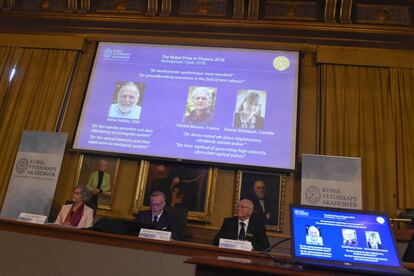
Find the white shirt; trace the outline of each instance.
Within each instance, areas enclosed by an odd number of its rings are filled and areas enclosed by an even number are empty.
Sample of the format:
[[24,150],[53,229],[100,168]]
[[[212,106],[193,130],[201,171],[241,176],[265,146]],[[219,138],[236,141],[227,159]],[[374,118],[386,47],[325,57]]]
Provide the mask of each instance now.
[[154,217],[156,216],[157,218],[157,222],[159,222],[160,218],[162,215],[163,211],[158,215],[157,215],[153,213],[152,214],[152,221],[154,221]]

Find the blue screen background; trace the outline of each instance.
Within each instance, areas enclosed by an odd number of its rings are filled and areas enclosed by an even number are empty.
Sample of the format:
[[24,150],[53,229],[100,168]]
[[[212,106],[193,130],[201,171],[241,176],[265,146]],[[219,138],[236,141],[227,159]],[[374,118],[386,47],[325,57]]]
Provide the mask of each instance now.
[[[394,241],[389,224],[389,219],[385,216],[374,214],[366,214],[342,211],[322,210],[317,210],[310,208],[300,208],[292,207],[291,211],[292,219],[292,236],[294,241],[293,248],[295,257],[334,261],[387,266],[394,266],[398,267],[400,264]],[[306,243],[307,227],[314,225],[318,227],[323,241],[323,245],[311,245]],[[344,246],[342,229],[355,229],[358,243],[356,246]],[[367,246],[367,232],[377,232],[380,238],[382,244],[380,249],[372,249]]]

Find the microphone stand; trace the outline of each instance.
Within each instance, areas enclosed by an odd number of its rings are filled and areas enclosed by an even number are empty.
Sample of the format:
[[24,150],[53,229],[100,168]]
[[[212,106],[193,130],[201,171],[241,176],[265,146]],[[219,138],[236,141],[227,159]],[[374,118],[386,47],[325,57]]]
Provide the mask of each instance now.
[[291,240],[291,239],[289,236],[288,238],[284,238],[278,241],[267,248],[266,249],[261,252],[263,253],[270,252],[273,248],[287,241]]
[[260,252],[261,256],[264,257],[270,258],[279,263],[280,263],[281,260],[273,256],[269,253],[272,249],[281,244],[287,241],[291,240],[290,236],[289,238],[284,238],[278,241],[270,246],[264,250]]

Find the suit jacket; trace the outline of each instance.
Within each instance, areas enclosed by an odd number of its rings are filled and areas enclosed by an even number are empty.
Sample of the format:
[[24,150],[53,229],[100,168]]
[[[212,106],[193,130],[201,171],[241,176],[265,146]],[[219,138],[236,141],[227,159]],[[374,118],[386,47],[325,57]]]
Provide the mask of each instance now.
[[[88,228],[93,226],[93,210],[89,207],[85,205],[83,213],[78,225],[77,228]],[[56,224],[63,225],[64,221],[68,214],[72,206],[72,204],[63,205],[54,223]]]
[[[262,251],[266,249],[270,246],[266,232],[265,226],[262,220],[259,219],[255,216],[251,216],[249,221],[248,228],[246,234],[246,239],[252,242],[253,249],[257,251]],[[220,238],[230,239],[234,239],[234,240],[238,239],[238,216],[233,217],[224,219],[223,224],[221,228],[215,237],[213,243],[214,245],[218,245]]]
[[[265,210],[263,211],[262,207],[259,200],[256,195],[251,195],[249,198],[252,202],[254,206],[254,210],[258,217],[262,219],[263,220],[265,224],[269,224],[273,225],[277,223],[275,212],[273,207],[269,199],[265,197],[264,200],[264,206]],[[266,213],[270,213],[272,218],[268,219],[266,217]]]
[[[90,191],[96,188],[98,184],[99,174],[98,176],[99,171],[95,171],[91,173],[88,180],[87,187]],[[101,187],[100,189],[104,192],[109,192],[111,188],[110,183],[110,175],[106,172],[104,172],[104,174]]]
[[176,239],[177,235],[177,227],[176,222],[174,218],[170,213],[165,210],[163,212],[156,225],[155,223],[155,226],[152,222],[153,219],[151,210],[146,210],[148,211],[143,211],[139,213],[133,223],[136,224],[136,227],[150,228],[156,230],[162,230],[171,231],[171,235],[172,239]]

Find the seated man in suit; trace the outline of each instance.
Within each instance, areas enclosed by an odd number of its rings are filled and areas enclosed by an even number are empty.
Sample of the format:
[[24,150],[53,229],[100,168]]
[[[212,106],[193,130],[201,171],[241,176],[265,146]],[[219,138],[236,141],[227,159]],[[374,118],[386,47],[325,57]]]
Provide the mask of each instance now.
[[177,229],[176,223],[173,216],[164,209],[165,205],[166,205],[165,194],[159,191],[154,191],[150,196],[150,210],[140,212],[134,221],[134,224],[138,224],[140,227],[153,229],[157,230],[161,230],[170,231],[172,239],[176,239]]
[[253,249],[258,251],[262,251],[266,249],[270,246],[266,232],[265,226],[263,221],[256,216],[252,216],[254,210],[254,206],[251,200],[243,199],[238,203],[237,208],[237,216],[232,217],[224,219],[223,224],[221,228],[215,237],[213,243],[215,245],[219,245],[219,238],[229,239],[248,240],[252,242]]

